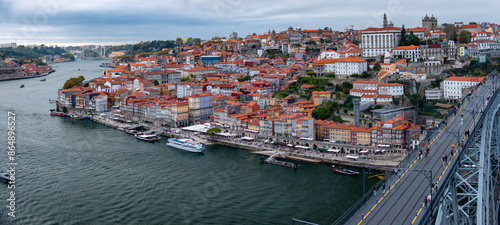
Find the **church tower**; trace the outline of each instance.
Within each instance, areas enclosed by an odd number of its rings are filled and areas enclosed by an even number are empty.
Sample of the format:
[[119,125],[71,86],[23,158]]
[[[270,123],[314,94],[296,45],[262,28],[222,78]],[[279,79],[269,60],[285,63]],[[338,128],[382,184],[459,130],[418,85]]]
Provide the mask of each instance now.
[[386,13],[384,13],[383,22],[383,28],[387,28],[388,26],[387,20]]
[[432,15],[430,18],[429,18],[427,14],[423,19],[422,17],[422,27],[425,28],[426,31],[430,31],[432,29],[437,28],[437,18]]

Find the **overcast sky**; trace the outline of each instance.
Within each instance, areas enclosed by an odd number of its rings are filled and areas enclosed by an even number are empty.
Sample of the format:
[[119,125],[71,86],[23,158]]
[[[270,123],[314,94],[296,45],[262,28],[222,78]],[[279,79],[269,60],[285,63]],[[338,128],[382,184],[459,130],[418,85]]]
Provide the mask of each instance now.
[[354,29],[363,29],[369,27],[381,27],[383,12],[387,13],[388,20],[393,22],[395,26],[421,27],[421,18],[427,14],[436,16],[439,24],[459,21],[466,22],[491,22],[500,23],[500,17],[498,11],[500,4],[498,0],[487,0],[474,2],[462,0],[393,0],[385,1],[363,0],[342,1],[312,0],[253,0],[249,1],[237,0],[152,0],[144,1],[120,0],[87,0],[83,1],[61,0],[0,0],[0,43],[37,44],[56,44],[60,45],[137,43],[141,41],[174,39],[178,37],[198,37],[206,39],[216,36],[227,36],[234,30],[241,38],[252,33],[263,33],[273,29],[277,31],[286,30],[289,26],[310,29],[329,27],[335,30],[343,30],[348,26],[353,25]]

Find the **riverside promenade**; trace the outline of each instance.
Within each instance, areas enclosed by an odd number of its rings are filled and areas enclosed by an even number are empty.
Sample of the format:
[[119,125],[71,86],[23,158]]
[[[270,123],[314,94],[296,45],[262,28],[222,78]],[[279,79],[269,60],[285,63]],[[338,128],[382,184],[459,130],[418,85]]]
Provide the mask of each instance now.
[[[216,144],[236,148],[245,149],[257,154],[265,156],[270,156],[276,153],[280,153],[281,158],[300,161],[316,163],[341,164],[347,166],[359,167],[368,166],[394,168],[398,166],[401,161],[405,158],[406,154],[393,154],[389,153],[383,154],[376,154],[360,155],[355,159],[347,157],[347,154],[328,152],[310,149],[302,149],[298,150],[288,146],[277,145],[254,140],[255,141],[247,141],[236,138],[230,138],[213,135],[200,134],[196,132],[191,132],[182,130],[180,133],[174,132],[174,129],[169,129],[148,124],[144,124],[144,127],[155,130],[163,130],[162,135],[167,137],[184,138],[192,138],[206,145],[211,145]],[[138,124],[131,120],[116,120],[111,114],[107,115],[100,114],[92,116],[91,120],[120,130],[124,130],[132,126]]]

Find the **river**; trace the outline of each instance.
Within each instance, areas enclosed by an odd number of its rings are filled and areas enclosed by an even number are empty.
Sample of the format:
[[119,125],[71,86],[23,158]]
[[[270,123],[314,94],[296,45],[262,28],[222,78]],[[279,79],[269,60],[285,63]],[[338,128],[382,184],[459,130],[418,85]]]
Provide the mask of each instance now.
[[[16,178],[15,189],[8,189],[8,185],[0,182],[0,224],[222,224],[291,224],[292,217],[320,224],[330,224],[359,199],[362,193],[362,177],[350,177],[334,173],[329,165],[298,162],[298,170],[260,163],[260,157],[245,150],[218,146],[208,146],[204,154],[193,154],[165,146],[166,139],[154,144],[139,141],[129,134],[86,120],[82,121],[69,118],[51,117],[48,110],[56,106],[49,103],[49,99],[56,99],[58,90],[67,79],[81,75],[88,79],[100,76],[103,70],[99,66],[104,60],[79,60],[51,65],[57,71],[47,76],[45,82],[41,82],[40,78],[0,82],[0,144],[3,149],[0,154],[0,166],[4,171],[9,168],[7,150],[7,113],[11,112],[16,114]],[[15,191],[15,219],[8,215],[9,191]],[[370,178],[367,187],[375,183],[377,178]],[[25,84],[25,88],[20,88],[20,84]]]

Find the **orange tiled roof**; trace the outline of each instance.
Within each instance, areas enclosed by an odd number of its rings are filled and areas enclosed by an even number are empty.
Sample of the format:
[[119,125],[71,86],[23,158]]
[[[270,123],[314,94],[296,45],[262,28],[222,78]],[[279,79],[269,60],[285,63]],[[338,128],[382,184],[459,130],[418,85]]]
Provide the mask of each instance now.
[[366,61],[360,58],[358,58],[353,56],[349,56],[347,57],[338,59],[337,62],[366,62]]
[[409,46],[399,46],[393,49],[394,50],[410,50],[420,48],[420,46],[411,45]]
[[482,80],[486,78],[484,77],[463,77],[451,76],[453,77],[446,78],[445,81],[462,81],[477,82],[484,81]]
[[365,84],[379,84],[379,81],[365,81],[357,80],[359,81],[355,81],[352,83]]

